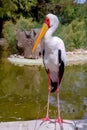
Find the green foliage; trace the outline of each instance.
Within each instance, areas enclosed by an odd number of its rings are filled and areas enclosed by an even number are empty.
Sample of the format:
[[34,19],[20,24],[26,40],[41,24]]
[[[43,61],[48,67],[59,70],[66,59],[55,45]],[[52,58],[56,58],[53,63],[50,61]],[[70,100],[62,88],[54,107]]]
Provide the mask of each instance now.
[[29,11],[31,9],[32,5],[33,7],[36,6],[37,2],[37,0],[25,0],[27,1],[23,0],[17,1],[19,4],[21,9],[26,9],[24,10]]
[[[64,40],[67,49],[72,50],[75,48],[85,48],[87,43],[86,40],[87,42],[87,2],[84,4],[77,4],[73,2],[75,0],[8,0],[8,3],[7,0],[0,0],[0,18],[4,20],[12,20],[14,23],[15,21],[15,25],[10,21],[9,22],[5,22],[3,29],[3,32],[4,36],[8,41],[11,44],[11,49],[12,47],[13,46],[15,46],[16,42],[14,32],[15,28],[18,29],[25,30],[23,29],[29,30],[34,27],[36,28],[41,26],[39,25],[42,24],[44,19],[44,16],[48,13],[52,13],[56,14],[59,18],[61,24],[62,25],[58,27],[57,34]],[[36,22],[31,22],[34,20],[36,21]],[[12,48],[16,48],[14,47]]]
[[24,30],[29,30],[34,26],[34,22],[32,22],[32,18],[29,18],[27,19],[23,17],[19,17],[21,18],[18,20],[17,19],[16,28],[21,30],[23,31]]
[[77,17],[77,19],[73,20],[71,24],[70,22],[70,24],[65,26],[61,26],[61,30],[60,28],[61,32],[58,32],[60,37],[62,37],[63,41],[64,40],[66,47],[67,50],[74,50],[76,47],[76,49],[81,48],[87,48],[86,44],[87,38],[86,37],[86,33],[84,29],[84,26],[85,24],[83,20],[80,21]]
[[3,34],[4,36],[7,40],[10,46],[11,52],[14,53],[18,50],[16,50],[16,45],[15,32],[14,34],[15,27],[13,23],[11,22],[13,21],[9,21],[5,22],[5,23],[3,27]]
[[17,17],[24,16],[30,16],[29,14],[29,10],[30,11],[32,7],[36,6],[37,2],[37,0],[29,0],[31,1],[27,0],[7,0],[9,1],[5,0],[0,0],[0,18],[5,18],[3,17],[10,18],[16,19]]
[[[17,9],[17,7],[13,1],[13,0],[7,0],[9,1],[5,0],[0,0],[0,18],[4,18],[9,17],[11,18],[14,17],[14,13]],[[14,0],[15,1],[17,0]]]
[[10,46],[11,50],[12,53],[16,53],[17,51],[16,46],[16,42],[17,42],[15,38],[15,30],[17,29],[18,30],[19,29],[23,31],[24,30],[31,30],[29,29],[33,28],[34,22],[33,23],[31,17],[30,19],[26,19],[22,17],[18,20],[17,19],[17,23],[15,24],[12,23],[12,21],[9,21],[5,22],[4,26],[3,27],[3,34],[4,36],[7,40]]
[[30,16],[31,18],[31,13],[30,12],[31,8],[35,7],[37,4],[37,0],[14,0],[15,3],[18,9],[17,10],[15,13],[17,17],[24,16],[25,17],[29,17]]
[[55,3],[63,4],[67,4],[68,3],[69,4],[73,2],[73,0],[66,0],[68,1],[64,0],[50,0],[50,2]]
[[74,7],[70,5],[71,6],[67,6],[64,11],[62,17],[63,15],[61,22],[64,23],[69,23],[75,18],[77,14],[76,15],[77,11],[76,13],[76,7]]

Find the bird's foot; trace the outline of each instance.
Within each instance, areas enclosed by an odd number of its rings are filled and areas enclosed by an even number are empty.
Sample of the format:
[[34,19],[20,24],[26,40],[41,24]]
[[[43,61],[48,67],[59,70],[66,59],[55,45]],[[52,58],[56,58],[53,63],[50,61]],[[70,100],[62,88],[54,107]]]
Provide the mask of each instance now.
[[59,118],[56,120],[57,124],[58,122],[60,126],[60,130],[64,130],[63,125],[64,124],[72,125],[75,129],[76,130],[77,129],[76,124],[77,123],[73,122],[65,121],[60,118]]
[[43,121],[50,121],[50,119],[47,115],[45,118],[42,118]]
[[60,125],[60,130],[64,130],[63,125],[64,122],[63,121],[60,117],[55,121]]
[[57,123],[62,124],[63,122],[64,121],[60,118],[59,117],[56,121]]
[[42,124],[43,125],[45,122],[50,121],[50,118],[47,116],[44,118],[39,119],[41,120],[40,126],[39,124],[38,129],[36,129],[37,123],[36,121],[35,128],[34,130],[39,130]]
[[47,115],[46,117],[41,119],[43,121],[39,124],[41,125],[47,121],[50,121],[50,119]]

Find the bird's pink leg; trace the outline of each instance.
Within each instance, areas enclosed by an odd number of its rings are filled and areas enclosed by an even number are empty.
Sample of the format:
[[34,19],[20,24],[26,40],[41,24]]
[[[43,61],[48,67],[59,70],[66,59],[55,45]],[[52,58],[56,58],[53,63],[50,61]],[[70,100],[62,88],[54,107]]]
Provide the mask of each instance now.
[[60,126],[60,130],[64,130],[63,126],[64,122],[66,124],[72,125],[76,128],[76,124],[75,127],[74,124],[70,122],[70,123],[66,121],[63,121],[60,114],[61,113],[60,109],[60,105],[59,94],[60,93],[59,86],[58,86],[56,91],[57,97],[57,99],[58,103],[57,101],[58,105],[58,119],[56,120],[57,124],[58,122]]
[[63,121],[60,114],[61,110],[60,112],[60,106],[59,93],[60,93],[59,90],[60,92],[59,87],[57,87],[56,94],[57,94],[57,98],[58,110],[58,117],[57,122],[61,124],[62,122],[63,124]]
[[45,121],[49,121],[50,120],[49,117],[49,106],[50,94],[51,90],[50,81],[50,71],[48,69],[48,99],[47,106],[47,110],[46,117],[42,119]]
[[59,75],[58,77],[58,81],[56,93],[57,95],[57,99],[58,111],[58,117],[57,122],[60,124],[64,123],[63,122],[63,121],[60,114],[61,110],[60,112],[60,103],[59,96],[60,92],[59,87]]
[[61,130],[64,130],[63,125],[63,121],[60,114],[61,110],[60,112],[60,103],[59,96],[60,92],[59,87],[59,75],[58,77],[58,81],[56,93],[57,95],[57,99],[58,111],[58,120],[57,118],[56,122],[59,123],[60,127]]

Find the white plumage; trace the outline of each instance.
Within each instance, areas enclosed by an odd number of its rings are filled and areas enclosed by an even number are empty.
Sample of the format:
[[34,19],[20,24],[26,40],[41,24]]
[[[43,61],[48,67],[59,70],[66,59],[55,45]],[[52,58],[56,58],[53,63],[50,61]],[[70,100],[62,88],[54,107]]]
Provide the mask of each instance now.
[[61,124],[63,122],[60,116],[60,112],[59,95],[59,88],[61,81],[64,71],[64,67],[66,63],[66,55],[64,43],[59,37],[53,36],[53,34],[57,28],[59,24],[59,20],[58,20],[57,16],[56,16],[52,14],[47,14],[43,26],[39,35],[37,39],[36,40],[36,41],[32,50],[33,53],[36,48],[38,44],[38,42],[39,44],[41,40],[43,37],[42,47],[43,61],[46,71],[48,75],[48,97],[47,112],[46,117],[42,120],[47,121],[51,120],[49,118],[49,113],[48,115],[49,109],[49,104],[50,92],[54,92],[56,91],[58,103],[58,118],[57,122]]
[[56,30],[58,26],[59,22],[58,18],[54,15],[53,14],[49,14],[45,17],[50,19],[50,27],[47,31],[44,37],[42,44],[43,44],[42,46],[42,50],[46,51],[45,52],[43,58],[44,64],[47,71],[49,68],[50,72],[50,77],[53,82],[57,82],[58,78],[58,73],[60,64],[59,63],[58,50],[61,50],[61,58],[64,63],[65,66],[66,62],[66,56],[65,47],[63,42],[62,39],[58,38],[60,37],[53,36],[53,34]]

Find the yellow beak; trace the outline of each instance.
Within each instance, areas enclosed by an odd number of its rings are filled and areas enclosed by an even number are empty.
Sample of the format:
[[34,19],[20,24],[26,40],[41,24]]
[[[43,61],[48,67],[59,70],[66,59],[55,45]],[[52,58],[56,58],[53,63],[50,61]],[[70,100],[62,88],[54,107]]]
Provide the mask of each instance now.
[[36,40],[34,45],[32,49],[32,52],[33,54],[37,46],[40,42],[44,36],[48,29],[48,27],[46,23],[43,24],[43,25],[40,33]]

